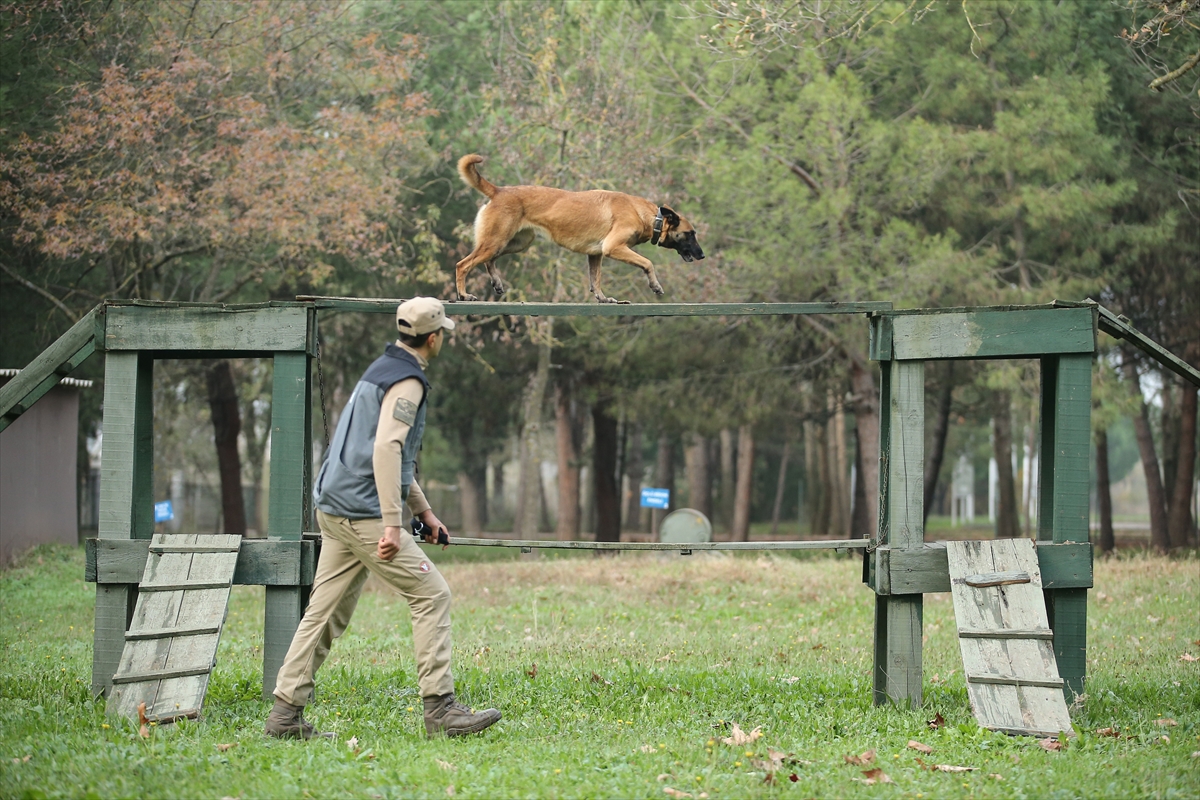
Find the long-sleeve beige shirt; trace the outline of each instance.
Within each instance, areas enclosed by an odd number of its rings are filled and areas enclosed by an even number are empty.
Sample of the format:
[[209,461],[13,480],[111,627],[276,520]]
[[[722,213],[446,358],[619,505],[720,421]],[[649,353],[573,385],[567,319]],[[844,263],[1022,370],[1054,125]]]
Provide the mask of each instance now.
[[[411,422],[404,419],[408,415],[392,413],[398,408],[418,408],[423,398],[425,387],[420,379],[410,378],[394,384],[386,393],[382,401],[373,450],[373,469],[384,526],[401,526],[404,520],[401,484],[401,470],[404,444],[411,428]],[[415,478],[409,488],[407,503],[412,515],[418,515],[431,508]],[[398,341],[397,345],[415,356],[423,369],[427,367],[427,361]]]

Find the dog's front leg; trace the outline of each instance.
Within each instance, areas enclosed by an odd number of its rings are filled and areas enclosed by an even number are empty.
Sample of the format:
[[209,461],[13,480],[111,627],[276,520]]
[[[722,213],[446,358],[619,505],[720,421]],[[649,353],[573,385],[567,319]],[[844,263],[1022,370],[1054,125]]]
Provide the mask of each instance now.
[[657,295],[662,295],[664,291],[656,276],[652,262],[638,253],[622,242],[614,244],[611,249],[606,250],[605,255],[616,260],[639,267],[645,274],[650,289]]
[[605,296],[600,286],[601,264],[603,257],[601,254],[588,254],[589,274],[589,289],[593,294],[598,302],[605,303],[621,303],[617,299]]

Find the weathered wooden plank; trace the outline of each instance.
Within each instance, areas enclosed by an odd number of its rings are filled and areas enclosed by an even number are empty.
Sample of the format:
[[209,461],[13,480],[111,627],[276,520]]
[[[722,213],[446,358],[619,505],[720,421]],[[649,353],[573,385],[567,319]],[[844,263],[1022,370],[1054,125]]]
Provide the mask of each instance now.
[[[476,315],[552,316],[564,317],[727,316],[867,313],[892,310],[891,301],[868,302],[784,303],[633,303],[629,304],[563,303],[459,302],[446,302],[446,313],[453,316]],[[297,300],[311,303],[318,309],[394,314],[396,308],[404,299],[378,299],[339,297],[298,296]]]
[[211,670],[212,664],[208,663],[203,665],[152,670],[138,673],[119,674],[113,677],[113,684],[145,683],[172,678],[208,674]]
[[94,351],[97,311],[93,309],[70,328],[0,389],[0,432],[4,429]]
[[301,588],[267,586],[265,592],[263,675],[263,699],[271,699],[277,676],[303,615],[303,597]]
[[869,340],[868,355],[871,360],[880,361],[888,361],[893,359],[893,338],[892,315],[883,313],[872,315],[869,321]]
[[155,628],[149,628],[126,631],[125,636],[126,641],[145,639],[153,639],[216,633],[220,630],[218,625],[206,625],[202,626],[186,626]]
[[[237,585],[311,585],[314,575],[316,541],[311,540],[291,541],[272,539],[245,539],[238,554],[233,583]],[[85,541],[85,580],[105,584],[137,584],[142,578],[147,557],[147,540],[89,539]]]
[[111,353],[106,356],[104,404],[104,435],[101,468],[99,526],[99,538],[149,538],[153,532],[152,467],[153,460],[152,379],[153,361],[148,355],[134,353]]
[[185,353],[190,357],[196,357],[205,351],[262,355],[280,352],[305,352],[309,345],[307,309],[300,307],[263,307],[248,309],[234,309],[226,307],[156,307],[115,305],[107,307],[104,347],[108,350],[140,350],[155,353]]
[[1053,632],[1049,628],[1035,629],[1006,629],[1002,630],[990,629],[969,629],[959,628],[958,633],[959,638],[984,638],[1007,639],[1035,639],[1052,640]]
[[[1063,685],[1055,664],[1037,562],[1039,558],[1031,541],[1024,538],[981,542],[948,542],[947,553],[959,639],[971,705],[980,724],[989,729],[1031,733],[1047,730],[1070,730],[1070,720],[1062,697],[1055,691]],[[1025,572],[1028,582],[993,584],[974,588],[965,579],[973,574]]]
[[[881,515],[878,539],[893,549],[922,549],[923,543],[924,362],[891,362],[880,364],[884,374],[880,408],[887,419],[881,441]],[[876,619],[874,700],[877,705],[886,702],[920,705],[922,701],[922,631],[923,601],[920,595],[890,596],[877,595]]]
[[1063,679],[1022,678],[988,674],[968,674],[965,680],[969,683],[997,685],[1026,686],[1048,688],[1061,688],[1064,684]]
[[95,602],[93,662],[91,687],[94,696],[108,694],[111,688],[111,678],[118,667],[124,646],[124,635],[138,598],[136,583],[114,584],[97,584]]
[[[1091,356],[1065,355],[1042,359],[1041,431],[1041,458],[1039,481],[1038,539],[1056,542],[1087,542],[1090,535],[1089,517],[1091,414]],[[1063,692],[1068,702],[1084,692],[1086,672],[1086,592],[1079,588],[1047,591],[1046,604],[1050,612],[1050,627],[1055,630],[1054,649],[1059,671],[1067,682]]]
[[1116,338],[1125,340],[1137,347],[1164,366],[1194,385],[1200,387],[1200,370],[1175,355],[1134,328],[1127,317],[1117,315],[1102,306],[1096,306],[1099,313],[1099,329]]
[[1094,312],[1089,308],[1053,308],[1047,307],[1015,310],[992,310],[984,309],[936,314],[891,314],[892,336],[892,358],[899,360],[974,359],[1028,357],[1048,354],[1079,353],[1095,353],[1095,335]]
[[274,356],[273,395],[271,415],[271,448],[268,532],[271,537],[300,540],[304,529],[304,465],[312,454],[304,452],[306,407],[310,402],[310,370],[308,357],[303,354],[284,353]]
[[971,575],[962,579],[963,583],[975,588],[979,588],[1030,583],[1032,579],[1028,573],[1017,571]]
[[[876,574],[874,588],[878,594],[895,595],[946,592],[951,590],[945,542],[930,542],[919,548],[894,549],[884,545],[875,551]],[[1093,546],[1086,542],[1071,542],[1059,544],[1039,542],[1036,549],[1043,589],[1088,588],[1093,585]]]

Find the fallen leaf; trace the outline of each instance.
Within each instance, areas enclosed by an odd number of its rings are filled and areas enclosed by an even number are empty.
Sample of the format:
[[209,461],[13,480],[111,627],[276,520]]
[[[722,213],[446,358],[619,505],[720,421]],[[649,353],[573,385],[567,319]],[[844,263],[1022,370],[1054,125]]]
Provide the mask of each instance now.
[[1191,758],[1196,759],[1200,759],[1200,751],[1196,751],[1191,754]]
[[1153,624],[1159,622],[1160,618],[1152,616],[1153,615],[1148,615],[1146,619],[1147,619],[1147,621]]
[[1186,653],[1181,654],[1179,658],[1180,661],[1189,662],[1194,662],[1200,659],[1197,657],[1185,652]]
[[797,774],[795,773],[791,773],[788,779],[792,782],[798,782],[799,778]]
[[611,686],[614,684],[612,682],[604,679],[596,673],[594,671],[591,675],[591,682],[596,683],[602,684],[606,686]]
[[763,783],[769,785],[775,785],[775,772],[768,771],[765,775]]
[[1097,736],[1106,737],[1119,738],[1119,734],[1116,728],[1112,727],[1107,727],[1105,728],[1097,729],[1095,732]]
[[731,724],[731,736],[722,738],[724,744],[737,747],[752,743],[763,736],[760,725],[748,733],[742,731],[738,724],[735,722]]
[[1169,718],[1161,718],[1156,720],[1156,724],[1160,726],[1176,726],[1177,722],[1173,719]]
[[933,771],[938,771],[950,773],[957,773],[974,771],[978,768],[944,764],[936,764],[929,767]]
[[229,743],[217,744],[216,747],[220,752],[226,752],[231,749],[237,746],[237,742],[233,743]]
[[1004,780],[1003,776],[997,773],[989,773],[987,777],[994,779],[998,781],[1002,781]]
[[1048,751],[1062,751],[1065,747],[1064,743],[1055,738],[1047,738],[1039,740],[1038,744],[1044,749]]
[[446,792],[447,796],[453,797],[455,794],[455,788],[453,784],[447,785]]
[[915,740],[911,740],[907,743],[907,747],[927,755],[931,754],[933,752],[933,748]]
[[867,785],[872,785],[877,782],[880,783],[893,783],[892,779],[878,767],[874,769],[863,771],[864,778],[862,782]]
[[527,676],[532,679],[536,678],[538,671],[537,665],[535,661],[532,665],[531,669],[526,671]]
[[1166,735],[1162,735],[1161,739],[1164,744],[1170,744],[1171,742],[1170,737]]
[[668,786],[663,788],[664,793],[673,798],[693,798],[692,794]]
[[927,722],[928,727],[932,729],[937,729],[945,726],[945,718],[938,712],[937,712],[934,719]]
[[653,753],[658,750],[651,744],[645,744],[639,748],[641,752],[646,753]]
[[844,761],[849,764],[860,766],[868,764],[875,760],[876,755],[876,751],[873,749],[864,752],[858,756],[848,755],[844,755]]
[[439,759],[435,759],[435,761],[440,768],[446,771],[455,771],[457,767],[453,764]]
[[146,715],[146,702],[141,702],[138,707],[138,714],[140,725],[139,732],[140,738],[149,738],[148,719]]
[[825,649],[825,645],[820,643],[819,643],[810,648],[813,650],[818,650]]
[[347,748],[351,750],[355,750],[358,744],[358,740],[356,736],[354,736],[347,740],[346,743]]
[[672,775],[668,773],[662,773],[657,776],[656,780],[659,782],[666,780],[672,777]]

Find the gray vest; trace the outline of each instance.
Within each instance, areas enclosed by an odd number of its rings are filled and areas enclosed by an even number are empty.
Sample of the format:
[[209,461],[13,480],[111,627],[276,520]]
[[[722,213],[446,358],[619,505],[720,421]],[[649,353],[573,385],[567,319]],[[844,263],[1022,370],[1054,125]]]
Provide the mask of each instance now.
[[415,377],[425,383],[425,392],[403,447],[401,471],[402,497],[406,500],[416,472],[416,459],[420,450],[425,426],[429,384],[415,357],[396,345],[388,345],[385,353],[370,366],[356,386],[342,413],[314,485],[314,499],[316,507],[328,514],[355,519],[381,518],[381,509],[373,471],[374,442],[383,398],[388,390],[399,381]]

